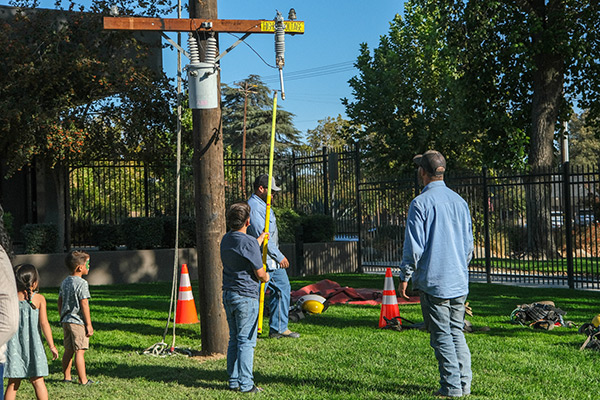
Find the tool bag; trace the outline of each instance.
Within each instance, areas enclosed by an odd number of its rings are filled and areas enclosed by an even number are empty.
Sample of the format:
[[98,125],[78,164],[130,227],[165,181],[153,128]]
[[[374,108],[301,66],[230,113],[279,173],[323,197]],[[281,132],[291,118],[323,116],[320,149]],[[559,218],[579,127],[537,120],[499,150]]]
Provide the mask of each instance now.
[[566,312],[554,306],[554,303],[550,301],[546,301],[529,304],[518,305],[516,309],[511,314],[511,322],[523,325],[530,325],[537,329],[551,330],[556,325],[561,326],[565,325],[563,317],[566,313]]

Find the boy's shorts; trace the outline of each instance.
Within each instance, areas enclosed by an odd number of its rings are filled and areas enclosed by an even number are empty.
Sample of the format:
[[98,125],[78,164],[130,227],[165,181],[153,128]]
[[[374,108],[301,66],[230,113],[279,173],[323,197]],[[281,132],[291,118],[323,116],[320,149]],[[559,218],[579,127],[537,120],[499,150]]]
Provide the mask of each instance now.
[[64,342],[64,346],[65,350],[70,350],[74,351],[81,350],[87,350],[89,347],[89,337],[86,336],[85,326],[83,325],[67,323],[63,323]]

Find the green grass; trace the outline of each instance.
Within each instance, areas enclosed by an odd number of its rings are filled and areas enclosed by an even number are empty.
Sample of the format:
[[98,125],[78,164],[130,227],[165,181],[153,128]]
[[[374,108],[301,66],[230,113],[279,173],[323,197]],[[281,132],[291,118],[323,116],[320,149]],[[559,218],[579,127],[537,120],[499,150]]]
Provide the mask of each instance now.
[[[301,333],[301,339],[259,340],[256,348],[254,370],[256,383],[266,389],[255,398],[284,399],[432,399],[439,379],[436,362],[426,333],[412,330],[400,332],[377,329],[380,308],[376,306],[333,305],[321,315],[312,315],[290,327]],[[489,326],[491,331],[468,334],[467,340],[471,349],[474,375],[472,399],[579,399],[596,398],[600,390],[598,371],[600,352],[578,350],[585,338],[573,329],[557,328],[547,333],[508,323],[510,312],[519,304],[550,299],[567,312],[567,318],[578,324],[589,322],[599,311],[600,293],[557,289],[520,288],[498,285],[472,284],[469,299],[475,314],[470,320],[476,328]],[[182,356],[159,358],[139,354],[146,348],[161,340],[166,322],[170,283],[92,286],[91,309],[95,330],[86,359],[89,377],[101,382],[91,387],[61,383],[60,361],[50,361],[50,374],[46,380],[51,399],[235,399],[249,396],[227,391],[226,359],[202,361]],[[338,274],[292,280],[294,290],[327,277],[345,286],[383,288],[384,276]],[[177,346],[199,351],[201,345],[199,324],[177,327]],[[49,315],[55,339],[62,355],[62,334],[56,310],[57,289],[43,289],[49,304]],[[416,322],[422,321],[419,305],[401,305],[400,312],[403,317]],[[33,398],[32,386],[24,381],[17,397],[24,399]]]

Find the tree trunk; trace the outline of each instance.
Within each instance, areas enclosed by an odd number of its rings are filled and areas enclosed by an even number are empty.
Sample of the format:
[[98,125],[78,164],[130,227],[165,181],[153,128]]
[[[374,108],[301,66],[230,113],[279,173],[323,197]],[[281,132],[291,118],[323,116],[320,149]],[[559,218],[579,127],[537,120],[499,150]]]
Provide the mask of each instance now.
[[534,56],[532,115],[531,139],[528,162],[531,168],[531,175],[527,189],[527,203],[528,247],[530,252],[546,258],[555,257],[557,253],[557,245],[552,233],[551,208],[551,185],[552,177],[548,175],[537,175],[551,172],[554,159],[554,133],[558,118],[560,105],[562,98],[564,79],[564,56],[560,51],[560,36],[564,29],[561,25],[559,16],[564,14],[555,9],[550,10],[543,0],[534,3],[533,15],[541,21],[542,31],[532,34],[532,42],[533,48],[538,50],[538,54]]
[[[197,242],[199,289],[199,301],[202,349],[203,354],[226,353],[228,342],[228,327],[222,300],[222,264],[220,258],[220,241],[225,232],[225,217],[223,148],[221,122],[221,108],[202,110],[192,110],[194,151],[193,162],[195,186],[195,205],[197,229]],[[194,18],[217,19],[217,7],[216,0],[207,0],[203,2],[190,1],[190,16]],[[200,44],[200,48],[206,48],[204,39]]]

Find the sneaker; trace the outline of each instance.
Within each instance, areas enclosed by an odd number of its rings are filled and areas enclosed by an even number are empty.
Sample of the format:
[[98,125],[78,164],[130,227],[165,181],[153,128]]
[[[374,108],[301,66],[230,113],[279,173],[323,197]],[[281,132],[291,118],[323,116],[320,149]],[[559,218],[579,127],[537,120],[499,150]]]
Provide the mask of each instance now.
[[98,382],[93,381],[89,379],[88,378],[87,382],[82,384],[83,385],[92,385],[97,383]]
[[289,329],[281,333],[274,331],[270,331],[269,336],[271,338],[277,338],[275,339],[284,338],[299,338],[300,334],[296,332],[290,331]]
[[250,390],[246,391],[242,391],[241,393],[257,393],[262,392],[265,390],[261,388],[256,386],[257,385],[253,385],[253,386]]

